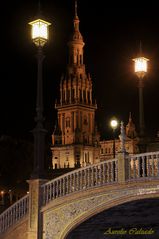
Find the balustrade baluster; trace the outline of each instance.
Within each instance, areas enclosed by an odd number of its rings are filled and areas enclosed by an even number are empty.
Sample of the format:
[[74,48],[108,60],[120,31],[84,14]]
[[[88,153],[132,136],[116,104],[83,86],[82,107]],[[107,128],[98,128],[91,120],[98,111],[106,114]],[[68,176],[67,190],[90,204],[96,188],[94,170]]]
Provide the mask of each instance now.
[[95,166],[95,174],[96,186],[98,185],[98,166]]
[[102,164],[100,164],[99,167],[99,185],[102,185]]
[[20,205],[21,209],[20,211],[21,211],[20,215],[21,213],[20,217],[24,216],[23,215],[23,210],[24,206],[23,208],[24,202],[25,201],[21,201],[21,207]]
[[48,203],[48,199],[49,191],[49,185],[47,185],[46,188],[46,197],[45,195],[46,199],[46,203]]
[[138,157],[137,160],[138,165],[137,170],[137,178],[140,178],[141,176],[142,163],[141,162],[141,157]]
[[76,173],[74,173],[73,176],[73,191],[76,191]]
[[86,188],[89,188],[89,168],[87,168],[86,171]]
[[106,163],[104,163],[103,166],[103,184],[107,183],[106,182]]
[[56,197],[59,197],[59,180],[55,181],[57,182],[56,187]]
[[9,226],[9,209],[6,214],[6,228],[10,227]]
[[47,202],[51,201],[50,200],[50,193],[51,189],[51,185],[52,184],[48,185],[48,189]]
[[72,188],[71,190],[72,187],[71,180],[71,175],[69,175],[68,178],[68,193],[71,193]]
[[134,158],[133,161],[133,173],[134,173],[133,177],[135,180],[136,176],[136,158]]
[[132,162],[133,162],[130,156],[128,159],[128,178],[130,181],[132,177],[133,179],[132,172]]
[[65,192],[65,176],[63,179],[63,197],[66,193]]
[[52,198],[52,184],[50,184],[49,189],[49,193],[48,198],[49,202]]
[[82,170],[82,179],[83,177],[82,184],[82,189],[85,189],[86,187],[86,181],[85,174],[85,170]]
[[62,194],[62,179],[60,179],[59,182],[59,195],[61,198]]
[[18,204],[18,221],[20,218],[20,201]]
[[155,153],[154,158],[154,176],[157,177],[157,155]]
[[55,186],[55,182],[54,182],[50,185],[52,185],[52,198],[55,199],[56,190],[55,192],[56,189]]
[[[9,228],[12,224],[12,208],[9,212]],[[23,216],[23,215],[22,214],[22,216]]]
[[77,190],[76,191],[80,190],[79,189],[79,183],[80,185],[79,178],[79,173],[77,171],[76,176],[76,188]]
[[3,218],[3,231],[5,231],[5,224],[6,226],[5,220],[5,216],[7,215],[4,215]]
[[5,214],[3,217],[3,231],[5,231]]
[[149,177],[151,173],[150,170],[150,157],[147,157],[148,163],[148,177]]
[[15,208],[15,221],[19,220],[18,219],[18,205],[16,203]]
[[159,155],[158,153],[156,157],[157,159],[157,176],[159,176]]
[[80,190],[82,190],[83,186],[83,177],[84,179],[83,174],[83,170],[81,171],[79,171],[80,179]]
[[142,156],[142,177],[145,177],[146,173],[145,172],[145,163],[146,159],[145,161],[145,156]]
[[95,186],[94,185],[94,167],[92,167],[91,170],[91,187]]
[[68,175],[68,194],[69,194],[71,189],[70,188],[70,175]]
[[118,163],[119,162],[115,161],[115,170],[114,168],[115,172],[115,182],[119,181],[117,180],[118,176],[118,170],[117,172],[118,168],[117,165],[118,167]]
[[70,174],[69,179],[69,193],[73,192],[72,191],[72,174]]
[[84,170],[85,174],[85,187],[86,189],[89,188],[88,181],[88,169],[86,169]]
[[68,194],[69,190],[69,179],[67,174],[66,179],[66,194]]
[[152,163],[152,177],[154,177],[154,160],[153,155],[151,159]]
[[43,189],[43,195],[42,193],[43,197],[43,205],[47,204],[46,203],[46,194],[47,196],[46,190],[46,186],[44,186]]
[[109,184],[110,180],[110,163],[108,161],[107,166],[107,181]]
[[8,228],[8,212],[7,210],[6,217],[6,228]]
[[[9,218],[9,228],[12,224],[12,209],[8,212],[10,212],[9,215],[10,213]],[[23,215],[22,214],[22,216],[23,216]]]
[[110,162],[110,182],[113,182],[113,162]]

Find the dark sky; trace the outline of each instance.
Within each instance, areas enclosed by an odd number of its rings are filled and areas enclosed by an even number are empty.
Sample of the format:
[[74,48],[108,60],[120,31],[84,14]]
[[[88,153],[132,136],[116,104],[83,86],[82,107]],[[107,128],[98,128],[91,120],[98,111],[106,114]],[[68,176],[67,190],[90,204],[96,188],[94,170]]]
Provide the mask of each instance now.
[[[137,56],[139,49],[139,43],[142,41],[144,56],[150,58],[149,67],[149,71],[145,80],[144,96],[145,118],[146,127],[148,132],[156,133],[159,128],[158,124],[159,120],[159,92],[159,16],[157,6],[144,6],[128,6],[120,4],[120,6],[113,6],[113,3],[105,6],[103,1],[96,1],[94,4],[92,1],[78,0],[78,15],[80,19],[80,30],[84,38],[85,43],[84,54],[84,61],[86,65],[86,69],[92,76],[94,94],[97,101],[98,107],[96,118],[98,126],[103,136],[107,137],[111,134],[109,126],[109,120],[113,115],[127,123],[129,111],[131,111],[135,123],[138,124],[138,97],[137,78],[133,72],[133,63],[131,59]],[[37,75],[36,48],[33,44],[30,37],[30,29],[28,22],[33,20],[37,12],[38,1],[24,1],[18,2],[10,2],[6,1],[1,4],[1,58],[0,99],[1,120],[0,121],[0,134],[14,135],[20,137],[27,137],[34,126]],[[50,28],[50,39],[44,50],[45,54],[45,58],[43,66],[44,98],[46,127],[51,135],[56,118],[56,113],[54,109],[55,100],[59,94],[59,84],[61,75],[65,70],[67,62],[67,42],[72,31],[73,27],[72,21],[74,12],[74,7],[73,0],[46,0],[41,2],[43,14],[52,24]]]

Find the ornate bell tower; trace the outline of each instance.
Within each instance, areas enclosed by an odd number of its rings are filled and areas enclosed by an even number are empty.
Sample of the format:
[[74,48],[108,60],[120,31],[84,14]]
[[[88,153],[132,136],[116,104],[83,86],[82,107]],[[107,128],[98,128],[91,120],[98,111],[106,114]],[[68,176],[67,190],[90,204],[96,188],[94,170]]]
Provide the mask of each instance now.
[[60,101],[55,104],[55,108],[57,109],[58,113],[58,122],[53,133],[52,138],[52,156],[53,168],[63,168],[68,167],[72,168],[85,166],[99,161],[99,135],[96,128],[95,123],[95,111],[97,107],[96,103],[92,100],[92,82],[90,74],[86,74],[85,66],[83,59],[83,51],[84,43],[83,38],[79,30],[79,19],[77,13],[77,3],[75,0],[75,14],[73,22],[74,26],[73,32],[68,43],[69,53],[69,61],[66,70],[66,74],[61,77],[60,88]]

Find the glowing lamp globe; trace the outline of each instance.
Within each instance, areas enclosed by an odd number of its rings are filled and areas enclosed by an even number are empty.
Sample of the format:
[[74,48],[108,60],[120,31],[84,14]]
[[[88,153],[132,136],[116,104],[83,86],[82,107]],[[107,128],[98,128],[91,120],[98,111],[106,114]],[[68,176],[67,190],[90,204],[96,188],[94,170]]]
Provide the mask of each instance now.
[[133,60],[135,64],[134,65],[134,70],[136,74],[139,78],[143,78],[147,72],[147,62],[150,60],[144,57],[139,57],[134,59]]
[[111,120],[110,124],[113,129],[116,129],[118,124],[117,120],[113,119],[114,120]]
[[38,46],[44,46],[47,41],[48,41],[49,35],[48,26],[52,24],[48,22],[41,19],[36,19],[38,20],[34,20],[28,24],[32,26],[32,36],[31,34],[33,42]]

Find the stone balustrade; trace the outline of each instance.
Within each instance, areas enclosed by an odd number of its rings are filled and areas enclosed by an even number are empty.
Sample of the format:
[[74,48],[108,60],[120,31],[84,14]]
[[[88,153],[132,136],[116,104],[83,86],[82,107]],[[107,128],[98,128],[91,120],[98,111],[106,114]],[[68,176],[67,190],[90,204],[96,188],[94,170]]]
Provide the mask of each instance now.
[[109,160],[78,169],[66,174],[59,177],[42,185],[43,197],[43,205],[45,205],[52,200],[59,197],[72,193],[76,191],[80,191],[95,187],[101,186],[107,184],[113,183],[118,181],[117,178],[118,178],[117,173],[117,159],[111,159],[113,160]]
[[6,230],[17,222],[28,213],[29,203],[29,195],[26,195],[11,206],[0,215],[0,234],[6,231]]
[[159,177],[159,151],[157,152],[152,152],[139,154],[133,155],[128,157],[128,176],[129,174],[128,180],[135,180],[143,178],[145,179],[146,178]]

